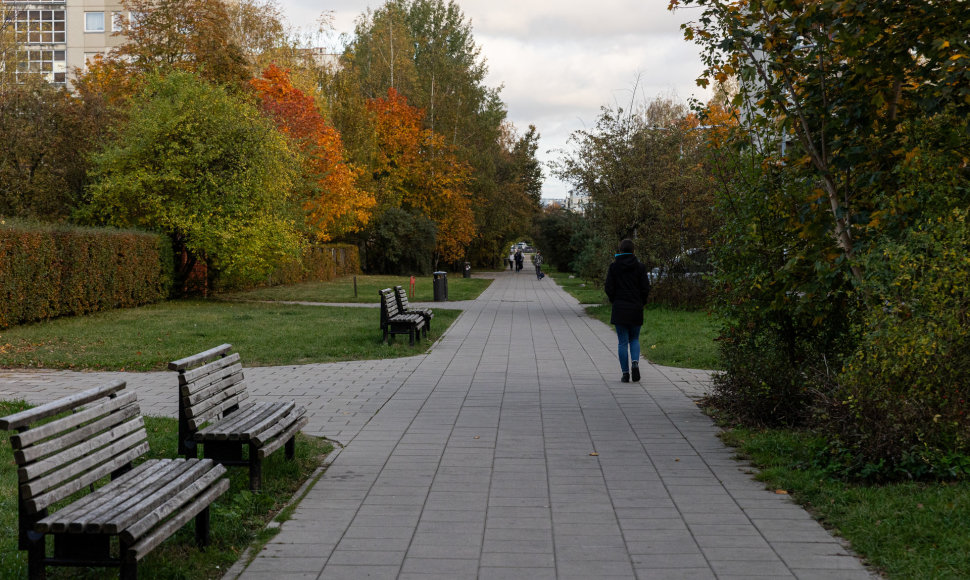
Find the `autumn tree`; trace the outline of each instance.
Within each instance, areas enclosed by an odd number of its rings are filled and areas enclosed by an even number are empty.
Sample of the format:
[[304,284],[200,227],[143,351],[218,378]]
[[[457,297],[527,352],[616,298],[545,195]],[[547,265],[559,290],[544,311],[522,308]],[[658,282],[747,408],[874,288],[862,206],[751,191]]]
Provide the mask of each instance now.
[[298,229],[288,198],[297,169],[295,157],[284,138],[257,109],[225,91],[189,72],[173,72],[167,75],[150,74],[142,91],[134,99],[129,117],[114,142],[94,158],[94,182],[89,191],[90,200],[81,217],[88,221],[123,227],[137,227],[165,232],[171,236],[175,249],[188,257],[180,273],[182,281],[198,259],[207,263],[209,272],[257,280],[285,258],[298,255],[300,248]]
[[371,100],[368,106],[376,118],[377,134],[377,155],[371,171],[375,184],[379,209],[402,208],[426,216],[433,221],[437,228],[435,260],[451,261],[460,259],[473,236],[475,228],[467,186],[470,178],[470,167],[456,157],[445,144],[442,136],[421,127],[423,112],[407,103],[406,99],[393,89],[389,89],[386,97]]
[[356,180],[363,171],[347,162],[340,136],[318,110],[312,98],[292,86],[287,72],[271,64],[260,77],[251,81],[265,111],[269,114],[283,134],[288,136],[302,154],[303,164],[303,186],[297,196],[302,202],[309,231],[317,240],[326,241],[357,230],[368,222],[371,208],[376,204],[373,195],[357,187]]
[[835,0],[752,2],[687,0],[671,2],[698,8],[695,21],[685,26],[685,36],[699,44],[706,69],[700,84],[737,77],[741,128],[724,149],[718,205],[726,224],[718,238],[720,291],[717,308],[726,322],[721,344],[727,370],[718,385],[721,403],[757,423],[813,423],[825,429],[839,455],[837,468],[853,475],[924,477],[942,473],[947,455],[970,453],[970,426],[947,401],[965,396],[960,378],[970,363],[959,321],[965,320],[964,266],[959,260],[965,228],[962,212],[970,203],[967,140],[970,111],[970,71],[966,41],[970,31],[965,3],[848,3]]
[[[487,70],[480,49],[474,42],[471,25],[456,2],[440,0],[392,0],[358,20],[355,35],[342,57],[343,67],[333,85],[349,91],[354,87],[367,98],[383,98],[389,88],[404,96],[409,104],[423,111],[421,125],[441,137],[441,143],[451,148],[455,156],[470,167],[471,177],[467,185],[472,195],[475,226],[478,234],[469,247],[467,256],[478,263],[491,264],[497,254],[496,247],[504,243],[505,225],[490,214],[496,207],[509,202],[504,177],[509,156],[505,130],[506,111],[497,91],[484,85]],[[360,104],[346,99],[334,115],[335,122],[350,144],[349,149],[366,157],[368,133],[360,122]],[[530,202],[522,211],[534,216],[539,204]]]
[[222,84],[239,86],[251,77],[245,53],[234,37],[232,23],[225,3],[221,0],[123,0],[122,4],[127,11],[138,16],[125,29],[127,41],[112,54],[118,66],[127,66],[139,71],[147,71],[171,69],[195,72],[203,78]]

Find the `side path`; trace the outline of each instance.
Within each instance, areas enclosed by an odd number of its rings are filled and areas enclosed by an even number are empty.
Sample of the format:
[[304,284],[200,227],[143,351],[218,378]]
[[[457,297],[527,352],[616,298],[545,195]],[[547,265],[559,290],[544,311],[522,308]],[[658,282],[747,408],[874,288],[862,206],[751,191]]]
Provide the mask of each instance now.
[[427,356],[408,360],[416,365],[373,418],[368,420],[302,500],[292,517],[239,576],[246,580],[289,578],[335,579],[342,578],[530,578],[794,578],[859,579],[872,577],[857,559],[789,498],[765,490],[716,438],[717,430],[687,395],[701,390],[695,373],[644,365],[642,383],[620,384],[611,329],[585,316],[577,303],[550,280],[538,281],[526,271],[503,274],[457,321]]

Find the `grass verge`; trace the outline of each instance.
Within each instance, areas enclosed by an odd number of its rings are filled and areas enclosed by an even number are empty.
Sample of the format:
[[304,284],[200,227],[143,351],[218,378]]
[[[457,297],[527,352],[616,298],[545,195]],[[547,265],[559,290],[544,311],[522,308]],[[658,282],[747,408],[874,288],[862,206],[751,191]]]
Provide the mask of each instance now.
[[735,447],[763,471],[756,477],[772,489],[784,489],[799,503],[807,508],[825,525],[850,542],[853,549],[890,578],[970,578],[970,528],[965,523],[970,520],[970,482],[942,483],[922,483],[910,482],[885,485],[854,485],[830,477],[813,461],[825,441],[814,435],[795,431],[734,429],[721,435],[727,444]]
[[[298,434],[294,461],[286,460],[282,451],[272,454],[263,464],[263,491],[255,495],[248,490],[248,471],[243,468],[228,468],[231,488],[211,506],[211,544],[204,552],[197,549],[194,540],[194,524],[190,522],[147,556],[139,565],[139,576],[158,580],[178,579],[191,580],[220,578],[251,543],[267,541],[276,532],[265,527],[286,504],[303,483],[312,475],[333,446],[327,441]],[[26,554],[17,549],[17,478],[8,432],[4,432],[0,452],[0,526],[8,532],[0,536],[0,578],[27,578]],[[176,457],[177,423],[176,419],[145,416],[151,451],[145,459]],[[48,577],[54,580],[81,578],[87,579],[118,578],[116,569],[48,568]],[[0,402],[0,417],[28,408],[21,402]]]
[[310,306],[187,300],[52,320],[0,331],[0,367],[146,371],[164,369],[167,363],[227,342],[233,344],[246,366],[285,365],[403,357],[423,353],[459,315],[461,311],[436,308],[430,336],[414,347],[409,346],[406,337],[398,336],[387,346],[381,343],[379,310],[375,308]]
[[[335,303],[379,303],[379,290],[399,285],[409,289],[409,276],[382,276],[358,275],[342,277],[328,282],[312,282],[283,286],[264,288],[222,295],[221,298],[228,300],[248,300]],[[481,278],[464,278],[460,275],[451,275],[447,280],[449,301],[474,300],[488,287],[492,280]],[[414,296],[409,296],[409,300],[417,302],[433,302],[433,283],[431,277],[416,277]]]
[[[673,367],[716,370],[722,369],[715,342],[717,331],[709,315],[702,311],[675,310],[658,305],[649,305],[646,310],[640,340],[642,356],[653,363]],[[551,275],[560,286],[583,304],[597,305],[585,307],[587,314],[609,325],[611,308],[602,288],[596,288],[576,277],[571,278],[566,274],[553,270]]]

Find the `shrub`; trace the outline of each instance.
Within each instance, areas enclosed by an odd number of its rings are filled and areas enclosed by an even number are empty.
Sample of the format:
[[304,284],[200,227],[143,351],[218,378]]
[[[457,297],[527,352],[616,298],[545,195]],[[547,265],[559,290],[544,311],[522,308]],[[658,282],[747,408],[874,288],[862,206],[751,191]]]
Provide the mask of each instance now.
[[350,244],[319,244],[306,247],[299,261],[290,261],[281,265],[263,282],[256,284],[246,278],[219,277],[216,290],[222,291],[251,289],[256,287],[285,285],[311,281],[328,281],[346,275],[357,274],[361,272],[358,246]]
[[970,417],[967,412],[970,395],[970,281],[970,228],[967,209],[957,209],[936,219],[926,220],[909,230],[898,240],[885,240],[867,255],[867,290],[878,307],[869,309],[861,325],[861,341],[841,376],[839,388],[823,412],[824,425],[837,444],[832,447],[847,474],[881,479],[970,476],[970,461],[958,458],[970,455]]
[[114,308],[135,306],[160,301],[168,296],[172,279],[173,260],[169,240],[160,235],[127,231],[91,229],[57,226],[45,226],[0,222],[0,328],[61,316],[81,314]]

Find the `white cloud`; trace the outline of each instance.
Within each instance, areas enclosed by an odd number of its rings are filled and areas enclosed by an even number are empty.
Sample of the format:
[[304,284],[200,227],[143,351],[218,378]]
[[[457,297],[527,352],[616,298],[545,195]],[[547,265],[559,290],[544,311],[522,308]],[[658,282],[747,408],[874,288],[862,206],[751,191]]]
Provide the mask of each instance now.
[[[541,134],[540,160],[547,162],[557,156],[547,152],[567,148],[568,135],[593,124],[602,106],[628,106],[634,85],[642,98],[674,94],[682,99],[705,96],[694,83],[702,68],[694,45],[683,40],[679,25],[688,18],[683,11],[674,14],[666,10],[667,0],[466,0],[458,2],[467,19],[471,19],[475,41],[480,45],[489,70],[487,85],[504,87],[500,93],[509,111],[509,118],[521,131],[533,123]],[[336,33],[352,33],[355,19],[368,8],[379,7],[383,2],[340,0],[321,4],[313,0],[278,0],[293,25],[313,25],[322,11],[333,10]],[[548,171],[544,197],[565,197],[569,186],[550,177]]]

